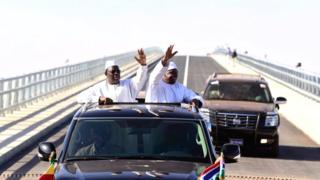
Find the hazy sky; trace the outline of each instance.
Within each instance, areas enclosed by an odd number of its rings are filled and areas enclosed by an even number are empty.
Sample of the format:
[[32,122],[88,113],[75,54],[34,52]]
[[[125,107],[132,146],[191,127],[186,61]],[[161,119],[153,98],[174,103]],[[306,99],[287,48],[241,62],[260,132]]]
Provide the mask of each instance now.
[[291,65],[295,65],[299,61],[303,62],[304,67],[320,72],[320,60],[317,55],[320,50],[320,1],[302,0],[272,0],[264,1],[242,0],[159,0],[155,1],[149,0],[37,0],[0,0],[0,77],[10,76],[62,65],[68,59],[72,63],[93,59],[114,54],[135,50],[142,47],[158,46],[164,50],[170,44],[174,44],[180,55],[203,55],[214,50],[217,46],[226,45],[236,49],[240,52],[247,50],[250,54],[261,57],[267,54],[269,59]]

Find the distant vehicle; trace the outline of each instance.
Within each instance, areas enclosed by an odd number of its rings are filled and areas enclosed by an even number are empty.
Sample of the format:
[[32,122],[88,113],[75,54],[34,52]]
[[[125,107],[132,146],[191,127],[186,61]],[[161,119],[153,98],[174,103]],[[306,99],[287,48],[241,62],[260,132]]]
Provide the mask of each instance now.
[[[204,121],[199,114],[173,104],[163,104],[113,103],[115,104],[100,106],[96,104],[84,105],[75,115],[70,125],[64,141],[63,147],[58,159],[52,158],[56,151],[54,145],[48,142],[43,142],[38,145],[39,157],[41,160],[54,162],[57,166],[51,171],[55,179],[165,179],[197,179],[202,171],[216,161],[216,157],[209,133],[207,129]],[[240,155],[240,149],[238,145],[226,144],[224,147],[224,157],[228,160],[236,160]]]
[[260,76],[244,74],[216,74],[210,75],[207,81],[206,87],[203,93],[203,97],[205,101],[204,107],[209,108],[212,126],[213,143],[218,149],[225,143],[232,143],[240,145],[240,147],[246,151],[254,149],[263,149],[271,155],[276,156],[278,155],[279,145],[279,136],[278,129],[280,122],[280,118],[278,113],[279,105],[286,103],[286,99],[283,97],[279,97],[274,100],[269,89],[267,81]]

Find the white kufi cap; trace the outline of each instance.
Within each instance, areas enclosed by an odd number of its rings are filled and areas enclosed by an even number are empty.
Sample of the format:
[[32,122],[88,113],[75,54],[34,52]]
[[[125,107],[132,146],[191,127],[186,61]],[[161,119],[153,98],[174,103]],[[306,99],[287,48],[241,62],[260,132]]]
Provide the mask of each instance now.
[[177,69],[177,67],[175,63],[171,61],[170,60],[169,65],[167,70],[176,69]]
[[110,61],[106,61],[105,64],[105,69],[109,69],[108,68],[113,66],[117,66],[117,65],[114,60],[108,60]]

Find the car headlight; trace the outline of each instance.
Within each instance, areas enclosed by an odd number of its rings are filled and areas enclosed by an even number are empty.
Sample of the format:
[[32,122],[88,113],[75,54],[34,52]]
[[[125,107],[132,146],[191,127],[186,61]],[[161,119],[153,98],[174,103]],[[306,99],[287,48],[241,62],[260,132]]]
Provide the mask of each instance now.
[[279,117],[277,113],[273,112],[268,112],[266,116],[265,122],[265,126],[267,127],[271,127],[278,126],[279,122]]

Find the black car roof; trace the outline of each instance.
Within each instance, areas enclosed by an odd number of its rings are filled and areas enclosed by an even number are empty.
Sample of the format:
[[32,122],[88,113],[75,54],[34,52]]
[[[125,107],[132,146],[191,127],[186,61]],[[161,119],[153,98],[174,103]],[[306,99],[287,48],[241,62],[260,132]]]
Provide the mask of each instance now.
[[113,117],[142,117],[147,118],[145,117],[160,118],[173,118],[194,119],[201,119],[201,116],[197,113],[191,111],[176,104],[157,104],[151,103],[153,104],[129,103],[116,103],[108,105],[99,105],[96,103],[91,104],[87,104],[83,105],[81,109],[76,113],[75,118],[90,118]]

